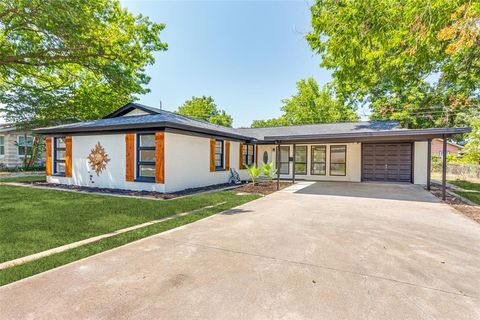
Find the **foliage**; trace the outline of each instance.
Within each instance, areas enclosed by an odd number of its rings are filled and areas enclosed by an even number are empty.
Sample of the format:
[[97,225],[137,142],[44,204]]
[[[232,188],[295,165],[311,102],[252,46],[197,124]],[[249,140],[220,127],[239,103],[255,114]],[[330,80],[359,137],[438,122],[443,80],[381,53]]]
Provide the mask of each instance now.
[[470,124],[472,131],[469,135],[467,144],[465,145],[464,152],[464,156],[469,162],[480,164],[480,115],[475,116],[471,116]]
[[335,98],[333,92],[325,85],[321,90],[314,78],[310,77],[311,78],[299,80],[296,85],[297,89],[297,93],[290,98],[281,100],[283,105],[281,109],[284,113],[280,118],[265,120],[256,120],[252,123],[252,127],[264,127],[275,126],[296,125],[346,121],[353,121],[358,119],[358,117],[352,108],[343,105],[339,100]]
[[249,166],[246,164],[244,165],[247,170],[248,174],[249,175],[253,185],[255,185],[255,183],[257,179],[261,174],[262,172],[262,168],[257,167],[255,163],[254,163],[250,166]]
[[480,5],[479,1],[463,0],[438,0],[434,1],[408,0],[404,1],[384,0],[363,0],[353,1],[317,0],[311,9],[313,30],[307,37],[310,46],[322,59],[321,66],[332,70],[333,84],[338,97],[347,104],[355,106],[366,105],[372,107],[372,119],[392,119],[401,121],[403,125],[414,128],[438,126],[449,126],[466,124],[464,114],[470,109],[478,109],[480,82]]
[[154,62],[153,51],[166,50],[167,45],[160,41],[159,32],[164,28],[163,24],[152,23],[149,19],[140,15],[134,15],[121,7],[118,0],[5,0],[0,3],[0,100],[7,120],[13,122],[30,121],[57,122],[61,119],[89,120],[98,118],[115,110],[118,106],[134,99],[134,95],[149,92],[144,86],[151,80],[145,73],[145,67]]
[[189,100],[186,101],[183,105],[179,107],[177,113],[209,122],[215,124],[224,125],[222,126],[231,127],[233,120],[231,116],[227,114],[224,110],[218,110],[213,98],[210,96],[203,96],[201,97],[193,97]]
[[274,179],[277,172],[277,170],[272,162],[269,163],[262,163],[262,171],[265,176],[270,180],[272,180]]

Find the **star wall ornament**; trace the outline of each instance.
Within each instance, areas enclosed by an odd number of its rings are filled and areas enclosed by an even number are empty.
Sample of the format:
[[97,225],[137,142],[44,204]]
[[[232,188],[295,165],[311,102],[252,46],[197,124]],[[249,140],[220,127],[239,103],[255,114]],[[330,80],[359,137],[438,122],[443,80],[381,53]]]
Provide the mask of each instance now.
[[93,169],[96,173],[98,177],[102,171],[106,169],[107,164],[110,160],[107,153],[106,153],[104,148],[101,145],[99,141],[95,146],[95,148],[91,149],[91,151],[88,157],[87,158],[92,171]]

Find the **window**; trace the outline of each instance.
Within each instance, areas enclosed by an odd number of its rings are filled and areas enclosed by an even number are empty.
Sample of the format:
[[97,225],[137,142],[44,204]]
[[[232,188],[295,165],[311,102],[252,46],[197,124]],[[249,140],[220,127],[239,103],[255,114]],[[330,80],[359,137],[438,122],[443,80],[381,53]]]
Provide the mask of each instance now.
[[5,146],[4,142],[5,144],[4,136],[0,136],[0,156],[5,154]]
[[137,134],[137,180],[144,181],[153,182],[155,179],[156,168],[155,163],[155,134]]
[[330,148],[330,175],[333,176],[345,176],[346,174],[346,147],[345,145],[341,145],[333,146],[333,144]]
[[264,151],[263,156],[263,163],[267,164],[269,159],[268,152],[266,151]]
[[215,143],[215,166],[216,170],[220,170],[224,168],[224,144],[223,140],[216,140]]
[[290,151],[290,147],[288,146],[281,146],[280,149],[280,153],[279,170],[280,174],[289,174],[289,163]]
[[307,173],[307,146],[296,146],[295,149],[295,174],[306,175]]
[[312,146],[311,149],[311,175],[326,175],[326,146]]
[[25,136],[18,136],[18,144],[17,142],[18,148],[18,155],[21,156],[25,156],[25,147],[27,147],[27,155],[31,154],[32,153],[32,149],[33,137],[31,136],[27,136],[25,140]]
[[253,165],[255,157],[254,156],[254,145],[244,145],[243,150],[243,163],[249,166]]
[[58,175],[64,175],[65,173],[65,164],[66,148],[65,139],[64,137],[54,138],[54,173]]

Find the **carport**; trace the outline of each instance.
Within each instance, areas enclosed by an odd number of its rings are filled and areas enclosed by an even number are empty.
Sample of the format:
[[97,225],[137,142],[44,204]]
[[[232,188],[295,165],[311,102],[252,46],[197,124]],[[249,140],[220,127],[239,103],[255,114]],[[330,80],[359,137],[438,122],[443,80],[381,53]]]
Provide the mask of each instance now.
[[[443,141],[442,164],[442,198],[446,198],[446,169],[447,139],[456,135],[470,132],[471,128],[442,128],[420,129],[405,129],[397,127],[363,128],[357,130],[346,125],[346,129],[342,130],[341,123],[330,132],[311,133],[305,134],[275,135],[265,136],[265,140],[275,145],[278,151],[281,146],[288,145],[293,147],[293,154],[296,155],[296,148],[300,145],[317,145],[334,144],[338,145],[352,143],[361,144],[361,154],[353,160],[360,164],[361,172],[357,182],[395,182],[423,184],[430,190],[431,184],[431,140],[440,137]],[[297,156],[289,157],[288,161],[292,163],[292,167],[296,168]],[[290,178],[294,182],[299,178],[293,169]],[[279,188],[281,177],[280,169],[277,173],[277,188]],[[415,152],[422,143],[424,152],[420,155]],[[276,152],[276,163],[280,163],[280,152]],[[421,175],[423,179],[415,179]],[[423,169],[416,171],[415,167]],[[301,180],[308,180],[303,176]],[[414,182],[422,180],[422,183]]]

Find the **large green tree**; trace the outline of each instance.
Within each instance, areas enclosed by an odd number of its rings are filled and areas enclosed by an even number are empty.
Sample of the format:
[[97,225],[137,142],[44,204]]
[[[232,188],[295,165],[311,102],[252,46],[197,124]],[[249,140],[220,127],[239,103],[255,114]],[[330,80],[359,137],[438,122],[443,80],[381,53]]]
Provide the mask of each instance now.
[[154,63],[153,51],[167,50],[167,45],[160,41],[160,32],[165,25],[151,22],[148,18],[133,14],[121,7],[118,0],[2,0],[0,4],[0,103],[8,121],[19,122],[41,123],[61,121],[67,119],[86,120],[95,119],[111,112],[123,104],[135,99],[135,95],[148,92],[146,86],[150,79],[145,73],[145,66]]
[[410,127],[450,126],[464,124],[465,114],[471,109],[478,109],[480,86],[480,5],[479,1],[453,0],[407,0],[403,1],[389,0],[317,0],[311,8],[313,30],[307,37],[310,47],[323,58],[320,65],[332,71],[336,93],[346,104],[358,106],[371,106],[373,119],[395,119]]
[[346,106],[334,97],[333,93],[327,85],[320,89],[318,84],[314,78],[310,77],[311,78],[299,80],[296,85],[297,89],[297,93],[290,98],[283,99],[281,109],[284,113],[278,118],[266,120],[254,120],[251,127],[263,127],[293,125],[312,124],[320,123],[344,121],[353,121],[359,118],[352,108]]
[[193,97],[185,102],[182,106],[181,105],[176,113],[206,121],[211,123],[231,127],[234,119],[223,110],[218,110],[213,98],[209,96],[203,96],[201,97]]

